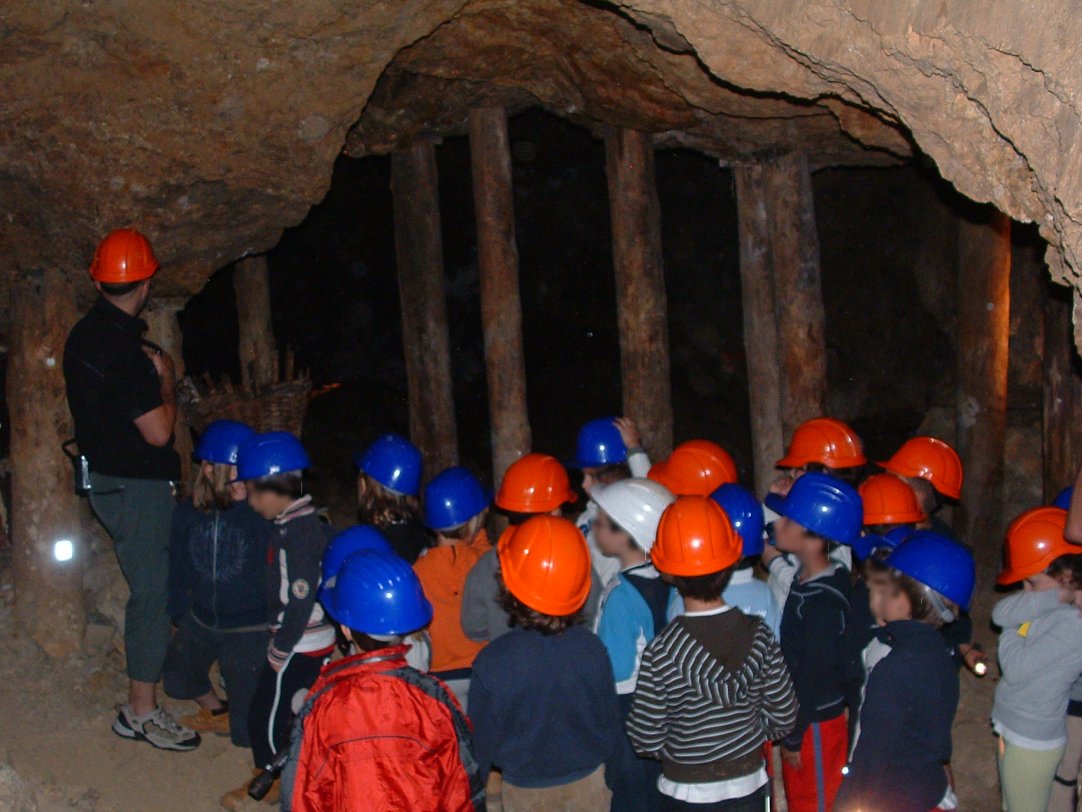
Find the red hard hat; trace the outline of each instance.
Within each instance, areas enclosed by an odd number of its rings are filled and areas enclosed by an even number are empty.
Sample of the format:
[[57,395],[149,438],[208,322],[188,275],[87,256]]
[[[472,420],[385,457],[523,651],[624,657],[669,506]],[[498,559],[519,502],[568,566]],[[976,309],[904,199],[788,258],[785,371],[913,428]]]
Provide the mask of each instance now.
[[658,571],[678,576],[700,576],[722,571],[736,563],[742,555],[743,543],[725,513],[715,501],[705,496],[680,496],[663,513],[657,532],[657,538],[651,551],[651,561]]
[[1045,571],[1055,559],[1063,555],[1081,553],[1082,548],[1067,541],[1064,537],[1068,511],[1052,507],[1039,507],[1023,513],[1013,521],[1007,531],[1004,557],[1005,567],[996,580],[999,585],[1011,584]]
[[884,469],[899,476],[925,479],[942,495],[955,500],[960,500],[963,482],[963,467],[957,452],[947,443],[934,437],[922,436],[907,440],[890,459],[878,464]]
[[90,267],[90,276],[97,282],[112,284],[123,284],[141,281],[151,277],[159,269],[159,263],[147,238],[138,231],[127,228],[112,231],[99,243]]
[[831,469],[849,468],[864,465],[867,461],[860,438],[852,428],[842,421],[826,416],[806,421],[795,430],[785,456],[775,464],[779,468],[801,468],[811,463],[816,463]]
[[691,440],[678,445],[668,458],[652,466],[648,474],[649,478],[663,485],[676,495],[695,495],[708,496],[723,484],[735,483],[738,479],[736,466],[732,458],[721,446],[706,440]]
[[890,474],[877,474],[870,477],[858,487],[863,504],[863,522],[864,526],[879,525],[909,524],[920,522],[927,518],[926,513],[920,508],[914,491],[906,482]]
[[530,453],[515,462],[507,469],[494,502],[498,507],[510,512],[533,514],[549,513],[566,503],[576,501],[577,497],[572,490],[566,469],[556,458],[544,454]]
[[572,522],[558,517],[540,515],[532,517],[521,525],[509,527],[500,537],[497,548],[502,578],[507,590],[525,606],[547,615],[566,616],[579,611],[585,603],[591,587],[591,560],[584,536]]

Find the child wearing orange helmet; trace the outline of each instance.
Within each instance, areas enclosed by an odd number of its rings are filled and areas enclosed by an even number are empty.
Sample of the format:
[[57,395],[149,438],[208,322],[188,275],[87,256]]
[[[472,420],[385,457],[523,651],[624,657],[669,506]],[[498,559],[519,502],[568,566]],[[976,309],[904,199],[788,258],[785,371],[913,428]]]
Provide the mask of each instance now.
[[652,553],[653,564],[678,588],[686,610],[646,646],[628,721],[628,734],[637,752],[663,762],[659,788],[670,810],[763,809],[766,803],[768,779],[762,746],[789,733],[797,718],[797,702],[793,685],[777,640],[761,618],[746,615],[725,603],[722,595],[742,554],[742,541],[719,506],[707,496],[681,496],[663,514]]
[[907,440],[888,460],[878,463],[880,467],[905,481],[914,491],[922,511],[926,514],[926,518],[918,523],[918,527],[934,529],[938,532],[953,535],[953,529],[935,515],[944,505],[945,499],[955,503],[961,499],[964,476],[961,460],[956,451],[946,442],[930,436],[919,436]]
[[513,629],[484,647],[474,661],[469,701],[477,760],[485,776],[497,764],[503,775],[503,809],[507,812],[538,809],[557,809],[580,812],[608,809],[611,794],[606,786],[603,767],[617,754],[621,732],[613,672],[606,649],[599,639],[578,622],[591,587],[591,559],[582,535],[571,521],[551,516],[536,516],[506,530],[498,542],[501,599],[511,618]]
[[1067,518],[1066,510],[1044,506],[1023,513],[1008,527],[1005,550],[1005,567],[998,579],[1000,586],[1022,582],[1024,591],[1001,600],[993,609],[992,622],[1002,629],[997,653],[1003,675],[996,688],[992,717],[994,729],[999,736],[999,771],[1005,809],[1014,812],[1046,809],[1066,743],[1066,715],[1071,687],[1082,671],[1082,619],[1072,601],[1082,573],[1082,549],[1067,542],[1063,535]]

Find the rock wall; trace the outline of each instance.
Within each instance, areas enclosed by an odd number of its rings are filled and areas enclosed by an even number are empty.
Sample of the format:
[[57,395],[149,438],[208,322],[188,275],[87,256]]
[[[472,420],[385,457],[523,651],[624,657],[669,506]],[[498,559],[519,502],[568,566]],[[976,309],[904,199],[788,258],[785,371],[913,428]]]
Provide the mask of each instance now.
[[1082,25],[1068,0],[1003,0],[993,9],[978,0],[809,0],[799,3],[776,0],[628,0],[611,4],[560,0],[409,0],[392,4],[338,0],[198,0],[180,5],[159,0],[105,0],[75,4],[58,0],[18,0],[0,10],[0,201],[0,278],[59,265],[89,294],[83,273],[97,236],[128,222],[150,233],[165,263],[165,292],[192,292],[217,266],[269,247],[326,192],[334,157],[348,144],[351,153],[384,152],[417,136],[457,131],[469,103],[539,104],[594,124],[612,123],[655,131],[659,142],[686,144],[734,162],[789,148],[806,149],[817,165],[885,163],[907,155],[913,142],[964,195],[994,204],[1018,220],[1035,221],[1049,244],[1053,277],[1078,285],[1082,266],[1082,183],[1076,48]]

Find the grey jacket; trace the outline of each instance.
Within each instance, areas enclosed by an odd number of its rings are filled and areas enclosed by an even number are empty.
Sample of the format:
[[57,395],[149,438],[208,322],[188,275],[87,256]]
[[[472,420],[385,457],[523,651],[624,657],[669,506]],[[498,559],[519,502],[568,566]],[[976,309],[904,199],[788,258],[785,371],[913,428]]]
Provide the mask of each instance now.
[[1058,589],[1017,593],[1000,601],[993,610],[992,621],[1002,629],[998,647],[998,656],[1003,676],[996,688],[992,717],[994,722],[1021,736],[1037,741],[1056,742],[1066,736],[1065,720],[1069,694],[1082,669],[1082,619],[1076,606],[1061,603]]
[[[496,576],[499,570],[497,551],[494,547],[482,556],[468,574],[463,591],[461,614],[461,623],[464,633],[472,640],[480,642],[493,640],[510,630],[507,614],[499,602],[499,588]],[[583,623],[592,630],[602,591],[597,573],[592,571],[591,589],[583,610]]]

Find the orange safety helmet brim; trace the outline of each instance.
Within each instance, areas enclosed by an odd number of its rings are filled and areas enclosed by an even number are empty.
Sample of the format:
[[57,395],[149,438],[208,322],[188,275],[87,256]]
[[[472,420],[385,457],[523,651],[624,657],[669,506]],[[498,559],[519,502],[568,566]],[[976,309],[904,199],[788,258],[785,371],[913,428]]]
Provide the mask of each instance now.
[[915,492],[906,482],[891,474],[875,474],[863,482],[858,489],[863,505],[863,522],[864,526],[875,525],[887,525],[917,523],[927,519],[926,513],[920,508]]
[[734,461],[727,451],[715,443],[705,440],[691,440],[677,446],[668,458],[653,465],[648,473],[648,478],[662,485],[676,495],[695,495],[708,496],[723,484],[730,484],[738,482],[738,472]]
[[1053,507],[1040,507],[1023,512],[1012,522],[1007,531],[1004,552],[1004,568],[996,580],[998,585],[1009,585],[1046,571],[1055,559],[1063,555],[1081,553],[1082,548],[1067,541],[1064,537],[1068,511]]
[[926,479],[941,495],[954,500],[960,500],[964,477],[962,462],[958,454],[948,443],[933,437],[922,436],[912,438],[904,443],[889,460],[878,463],[880,467],[898,476]]
[[809,420],[797,427],[794,432],[785,456],[774,464],[778,468],[801,468],[811,463],[816,463],[831,469],[858,467],[867,463],[861,440],[854,430],[845,423],[834,418],[822,417]]
[[546,454],[530,453],[515,462],[507,469],[494,500],[497,507],[509,512],[529,514],[539,514],[550,513],[565,504],[577,502],[577,497],[571,487],[567,471],[557,459]]
[[497,548],[502,578],[507,590],[524,605],[546,615],[567,616],[578,612],[586,602],[591,587],[591,561],[585,538],[572,522],[558,517],[541,515],[532,517],[521,525],[509,527],[500,537]]
[[109,284],[124,284],[142,281],[153,276],[159,268],[159,263],[147,238],[138,231],[128,228],[111,231],[98,245],[89,270],[91,278],[97,282]]
[[688,577],[712,574],[729,568],[741,558],[743,546],[741,539],[723,510],[709,496],[679,496],[665,511],[659,523],[656,540],[651,552],[651,561],[657,570],[671,575]]

